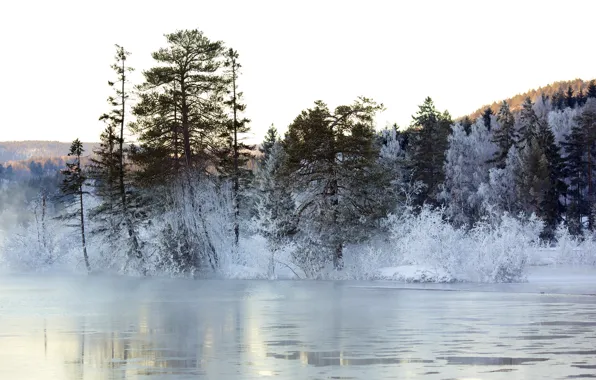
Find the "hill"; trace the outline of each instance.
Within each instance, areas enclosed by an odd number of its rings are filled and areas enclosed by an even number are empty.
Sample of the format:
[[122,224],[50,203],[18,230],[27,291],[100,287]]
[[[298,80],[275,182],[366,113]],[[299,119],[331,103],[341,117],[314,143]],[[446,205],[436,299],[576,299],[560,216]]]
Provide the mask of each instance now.
[[[53,141],[9,141],[7,142],[0,142],[0,163],[6,163],[10,161],[22,161],[34,159],[45,159],[62,157],[67,155],[71,144],[69,143]],[[83,143],[86,154],[90,154],[99,144],[97,143]]]
[[[551,99],[557,94],[564,94],[570,86],[574,94],[578,94],[580,90],[585,94],[590,81],[589,80],[585,81],[581,79],[573,79],[575,80],[562,81],[558,81],[537,89],[533,89],[521,94],[518,94],[510,98],[505,99],[508,103],[513,111],[521,109],[522,104],[527,97],[530,97],[534,103],[540,96],[545,95]],[[481,107],[469,115],[468,116],[473,120],[480,116],[484,110],[489,106],[495,114],[496,114],[503,100],[496,101],[489,105],[488,104]]]

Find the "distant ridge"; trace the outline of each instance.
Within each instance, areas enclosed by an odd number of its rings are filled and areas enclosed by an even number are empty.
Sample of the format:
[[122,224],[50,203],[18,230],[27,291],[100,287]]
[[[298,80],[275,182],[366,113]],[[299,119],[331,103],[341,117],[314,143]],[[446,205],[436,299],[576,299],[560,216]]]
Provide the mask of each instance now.
[[[558,81],[536,89],[532,89],[524,93],[515,95],[515,96],[505,99],[508,103],[513,111],[520,109],[525,99],[529,96],[534,103],[537,98],[543,94],[550,97],[559,92],[565,93],[570,85],[575,94],[577,94],[581,88],[585,93],[590,81],[591,80],[573,79],[574,80]],[[493,111],[496,114],[503,100],[498,100],[489,105],[488,104],[481,107],[472,113],[468,115],[474,121],[488,107],[490,107]]]
[[[11,161],[19,161],[33,159],[39,159],[52,158],[66,156],[72,143],[53,141],[29,140],[31,141],[6,141],[0,142],[0,163]],[[87,155],[91,154],[94,149],[99,146],[99,143],[91,143],[87,142],[83,144],[86,154]]]

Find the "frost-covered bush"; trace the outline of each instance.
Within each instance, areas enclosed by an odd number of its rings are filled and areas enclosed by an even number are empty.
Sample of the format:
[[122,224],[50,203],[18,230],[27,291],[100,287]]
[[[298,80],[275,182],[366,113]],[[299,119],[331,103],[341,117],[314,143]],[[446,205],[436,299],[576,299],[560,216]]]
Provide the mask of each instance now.
[[[0,259],[2,265],[13,271],[44,271],[57,266],[63,267],[76,268],[77,261],[73,251],[73,247],[79,248],[69,230],[62,227],[53,219],[49,219],[43,223],[35,220],[28,224],[19,226],[6,236],[2,249],[2,256]],[[80,254],[80,248],[77,252]]]
[[582,237],[572,236],[564,225],[560,225],[557,229],[555,235],[557,243],[555,247],[550,250],[556,264],[567,265],[596,265],[596,245],[595,236],[588,234]]
[[497,224],[488,219],[476,224],[470,231],[454,227],[446,222],[442,211],[424,207],[417,216],[409,210],[401,215],[391,215],[386,219],[393,243],[394,265],[415,265],[446,272],[455,280],[482,282],[512,282],[524,280],[526,266],[528,259],[528,251],[539,244],[539,234],[542,228],[542,223],[534,217],[527,219],[512,217],[506,214],[500,217]]

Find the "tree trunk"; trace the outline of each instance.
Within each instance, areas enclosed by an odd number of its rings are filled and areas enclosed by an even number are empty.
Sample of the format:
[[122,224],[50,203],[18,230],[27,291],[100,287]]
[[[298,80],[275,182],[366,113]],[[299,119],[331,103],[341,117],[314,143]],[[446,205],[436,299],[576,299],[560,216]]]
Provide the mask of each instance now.
[[190,134],[189,117],[188,113],[189,113],[188,105],[186,99],[186,89],[184,81],[182,79],[181,84],[181,115],[183,144],[185,159],[186,166],[189,171],[191,167],[191,153]]
[[239,165],[238,161],[239,155],[238,149],[237,132],[237,116],[236,93],[236,74],[235,59],[232,59],[232,70],[233,92],[233,120],[234,142],[234,207],[235,211],[234,216],[234,224],[235,244],[237,247],[239,240],[239,202],[238,198],[239,188]]
[[[588,171],[588,202],[591,206],[594,200],[593,195],[592,172],[592,157],[591,152],[592,148],[591,143],[588,147],[587,157]],[[593,231],[594,217],[592,210],[592,207],[589,207],[587,211],[588,215],[588,227],[589,231]]]
[[87,271],[90,272],[91,270],[87,252],[85,234],[84,218],[84,214],[83,193],[82,186],[79,187],[80,207],[80,215],[81,231],[82,245],[84,258]]

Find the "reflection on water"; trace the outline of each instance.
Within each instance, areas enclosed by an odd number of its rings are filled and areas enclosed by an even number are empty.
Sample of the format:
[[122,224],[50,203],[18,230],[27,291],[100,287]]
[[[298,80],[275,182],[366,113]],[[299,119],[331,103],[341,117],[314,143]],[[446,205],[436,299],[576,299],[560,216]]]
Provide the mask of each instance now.
[[0,279],[0,379],[71,379],[76,380],[151,379],[253,379],[265,377],[284,379],[416,379],[527,379],[542,378],[557,379],[592,378],[596,369],[596,297],[581,296],[459,291],[426,291],[377,287],[372,283],[355,284],[326,282],[204,281],[86,277],[61,279],[53,277],[6,277]]

